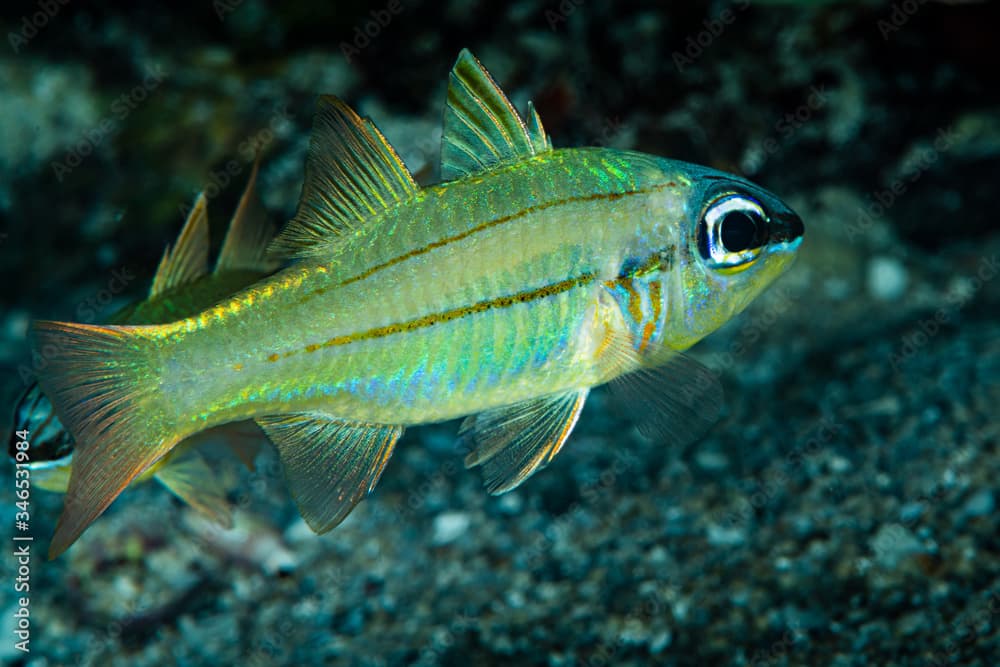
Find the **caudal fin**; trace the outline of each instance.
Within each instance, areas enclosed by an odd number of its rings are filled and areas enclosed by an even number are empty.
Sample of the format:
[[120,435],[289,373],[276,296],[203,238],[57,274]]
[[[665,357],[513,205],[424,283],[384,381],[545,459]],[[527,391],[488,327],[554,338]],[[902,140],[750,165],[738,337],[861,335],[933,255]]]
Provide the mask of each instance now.
[[170,450],[178,441],[171,433],[160,388],[160,376],[154,360],[155,342],[144,327],[95,326],[71,323],[42,321],[34,323],[34,349],[46,362],[38,374],[39,384],[53,404],[58,415],[77,443],[65,505],[50,546],[50,559],[58,556],[100,515],[133,479]]

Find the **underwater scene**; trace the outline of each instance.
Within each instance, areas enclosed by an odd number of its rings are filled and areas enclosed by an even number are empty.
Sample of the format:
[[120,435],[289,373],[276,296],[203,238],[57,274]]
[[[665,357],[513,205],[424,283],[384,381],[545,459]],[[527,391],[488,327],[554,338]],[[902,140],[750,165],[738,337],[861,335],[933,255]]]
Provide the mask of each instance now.
[[0,602],[0,664],[14,666],[305,665],[746,666],[1000,665],[1000,217],[1000,77],[994,49],[1000,4],[974,0],[747,0],[659,3],[601,0],[519,0],[507,2],[205,0],[194,4],[30,0],[0,9],[0,323],[3,563]]

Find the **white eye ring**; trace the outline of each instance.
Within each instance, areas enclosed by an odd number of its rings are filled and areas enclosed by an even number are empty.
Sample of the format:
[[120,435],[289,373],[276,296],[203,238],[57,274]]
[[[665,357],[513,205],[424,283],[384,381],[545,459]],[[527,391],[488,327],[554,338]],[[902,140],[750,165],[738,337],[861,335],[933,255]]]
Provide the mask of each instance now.
[[[698,228],[698,242],[700,254],[711,268],[731,268],[749,264],[757,258],[767,241],[767,226],[768,218],[762,206],[755,200],[745,195],[731,193],[719,197],[707,207]],[[727,217],[734,213],[741,214],[740,220],[744,225],[747,220],[754,224],[751,232],[742,234],[746,247],[733,250],[726,247],[723,231]]]

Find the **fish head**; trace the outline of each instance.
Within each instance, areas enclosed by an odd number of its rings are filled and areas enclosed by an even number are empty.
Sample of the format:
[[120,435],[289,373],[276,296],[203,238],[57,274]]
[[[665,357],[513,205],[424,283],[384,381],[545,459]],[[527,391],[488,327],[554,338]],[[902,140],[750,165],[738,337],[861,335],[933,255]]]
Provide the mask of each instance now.
[[703,167],[666,160],[665,174],[672,180],[682,184],[683,206],[671,205],[672,216],[679,221],[671,287],[664,295],[668,312],[665,340],[676,349],[685,349],[718,328],[740,312],[791,265],[801,243],[805,227],[798,215],[773,194],[745,179]]
[[[15,429],[11,434],[8,446],[8,455],[11,460],[27,466],[32,472],[33,483],[42,488],[55,491],[65,491],[72,462],[75,441],[58,418],[50,401],[41,391],[37,383],[32,383],[22,395],[15,406],[14,419]],[[24,430],[28,431],[29,448],[27,452],[28,462],[18,461],[19,443],[24,441],[17,433]]]

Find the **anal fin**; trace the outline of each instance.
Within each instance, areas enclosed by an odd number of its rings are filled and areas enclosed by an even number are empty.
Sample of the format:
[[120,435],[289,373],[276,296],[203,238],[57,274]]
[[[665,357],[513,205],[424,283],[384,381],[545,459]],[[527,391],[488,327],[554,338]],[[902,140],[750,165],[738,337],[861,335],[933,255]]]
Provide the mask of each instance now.
[[320,413],[294,413],[260,418],[256,420],[277,448],[291,494],[303,518],[313,531],[324,534],[343,521],[353,508],[371,492],[381,475],[403,430],[402,426],[340,420]]
[[72,454],[63,459],[53,462],[49,465],[42,467],[32,468],[31,473],[32,485],[50,492],[65,493],[69,485],[71,470]]
[[246,421],[227,426],[225,432],[223,441],[228,449],[236,456],[249,472],[254,472],[256,468],[256,461],[267,441],[263,436],[258,425],[252,421]]
[[207,518],[227,529],[233,526],[231,510],[226,495],[225,489],[219,478],[201,455],[195,451],[189,449],[169,458],[155,473],[155,478],[179,498]]
[[584,388],[547,396],[489,410],[467,418],[458,433],[464,444],[469,445],[472,450],[465,460],[466,467],[482,466],[488,492],[495,495],[511,490],[549,463],[559,451],[575,425],[590,389]]

